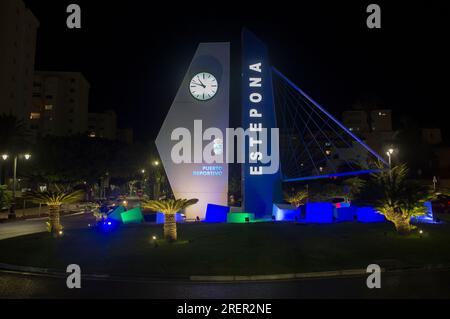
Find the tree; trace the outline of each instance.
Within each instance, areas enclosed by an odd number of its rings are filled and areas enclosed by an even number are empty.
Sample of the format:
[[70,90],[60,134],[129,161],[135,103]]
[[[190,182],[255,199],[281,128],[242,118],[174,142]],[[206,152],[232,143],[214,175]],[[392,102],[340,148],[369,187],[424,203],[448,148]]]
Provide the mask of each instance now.
[[9,206],[11,202],[12,198],[11,192],[7,190],[7,189],[6,185],[0,185],[0,210]]
[[65,190],[56,185],[54,191],[37,192],[33,191],[27,192],[24,196],[26,199],[38,204],[46,204],[49,208],[49,220],[47,223],[48,231],[52,233],[56,237],[61,236],[63,227],[60,222],[60,213],[62,204],[68,204],[77,202],[83,199],[84,195],[84,191],[80,190],[73,191],[69,191]]
[[333,182],[327,181],[324,183],[320,183],[309,186],[309,200],[312,202],[325,202],[329,201],[333,198],[338,197],[343,197],[343,191],[342,187]]
[[297,208],[298,208],[303,205],[304,205],[308,196],[308,192],[305,190],[300,190],[293,193],[285,193],[285,200],[296,207]]
[[411,217],[425,215],[426,209],[424,202],[431,199],[432,194],[430,188],[422,185],[416,181],[408,179],[408,169],[405,163],[392,168],[390,172],[387,170],[382,170],[378,173],[373,173],[368,182],[360,193],[358,200],[372,205],[391,222],[393,223],[398,233],[403,234],[409,233],[414,228],[410,223]]
[[365,185],[365,181],[363,179],[356,177],[346,179],[343,183],[343,185],[344,193],[346,197],[346,201],[349,202],[356,198]]
[[150,209],[154,211],[163,213],[165,218],[164,221],[164,238],[169,242],[173,242],[177,240],[176,213],[198,202],[198,199],[167,199],[163,200],[147,200],[142,203],[142,207]]

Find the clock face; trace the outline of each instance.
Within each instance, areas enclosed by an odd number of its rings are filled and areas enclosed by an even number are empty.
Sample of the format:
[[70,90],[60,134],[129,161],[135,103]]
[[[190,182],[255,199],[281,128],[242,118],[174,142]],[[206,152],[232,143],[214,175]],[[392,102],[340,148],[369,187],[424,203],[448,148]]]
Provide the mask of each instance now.
[[216,78],[211,74],[206,72],[202,72],[195,75],[190,82],[189,88],[191,94],[194,98],[198,100],[205,101],[211,99],[217,93],[218,87],[218,83]]

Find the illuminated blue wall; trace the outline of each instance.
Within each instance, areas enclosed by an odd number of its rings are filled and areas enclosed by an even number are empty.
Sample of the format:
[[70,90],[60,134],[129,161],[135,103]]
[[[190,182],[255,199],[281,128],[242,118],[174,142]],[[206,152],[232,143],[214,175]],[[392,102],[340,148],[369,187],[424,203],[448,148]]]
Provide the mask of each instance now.
[[212,204],[208,204],[207,206],[206,215],[204,221],[204,222],[217,223],[223,222],[227,222],[227,215],[230,211],[230,207]]
[[297,209],[291,205],[281,204],[273,204],[272,215],[273,216],[274,216],[276,221],[296,221],[300,219],[300,209]]
[[334,207],[332,203],[324,202],[317,203],[306,203],[306,217],[305,222],[310,223],[333,223],[333,211]]
[[349,221],[354,221],[356,216],[356,207],[352,206],[347,207],[335,208],[335,215],[336,219],[338,222]]
[[387,219],[381,214],[377,213],[377,211],[372,207],[358,207],[356,213],[358,222],[364,222],[362,223],[371,222],[383,222]]

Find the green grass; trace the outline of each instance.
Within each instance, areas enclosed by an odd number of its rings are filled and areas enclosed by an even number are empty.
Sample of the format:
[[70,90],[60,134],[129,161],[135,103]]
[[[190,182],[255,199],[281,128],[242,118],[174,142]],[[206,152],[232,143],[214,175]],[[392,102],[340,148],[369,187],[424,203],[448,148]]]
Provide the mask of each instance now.
[[249,224],[181,224],[178,228],[179,244],[160,244],[155,248],[152,239],[153,234],[162,238],[162,226],[145,224],[124,226],[115,232],[105,234],[89,229],[67,230],[63,238],[54,239],[47,233],[34,234],[0,241],[0,262],[26,266],[45,267],[64,270],[68,264],[77,263],[84,273],[107,273],[117,275],[240,275],[319,271],[367,267],[370,263],[378,263],[382,266],[389,266],[393,259],[400,265],[420,266],[425,264],[450,263],[450,224],[420,225],[424,232],[421,238],[417,233],[404,237],[397,235],[389,223],[373,224],[346,223],[330,225],[303,225],[292,223],[251,223]]

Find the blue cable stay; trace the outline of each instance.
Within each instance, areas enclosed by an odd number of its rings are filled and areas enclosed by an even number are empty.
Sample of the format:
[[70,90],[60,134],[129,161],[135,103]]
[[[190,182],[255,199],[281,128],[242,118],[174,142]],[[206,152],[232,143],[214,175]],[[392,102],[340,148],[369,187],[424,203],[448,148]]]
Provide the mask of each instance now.
[[[336,166],[331,162],[327,156],[325,150],[322,148],[321,143],[315,138],[321,133],[323,133],[319,126],[318,131],[314,133],[310,128],[307,122],[305,122],[303,118],[300,116],[296,117],[299,118],[302,122],[304,126],[312,137],[312,141],[314,141],[320,151],[321,154],[323,155],[327,165],[331,166],[334,170],[336,170]],[[299,109],[295,107],[296,115],[298,115]],[[298,130],[297,124],[296,120],[294,124]],[[317,174],[321,176],[320,171],[317,171]],[[308,146],[304,148],[308,150]],[[310,120],[311,119],[313,117],[309,116]],[[290,96],[294,98],[296,97]]]
[[373,159],[377,160],[387,166],[387,162],[335,118],[275,68],[273,68],[274,78],[274,90],[277,124],[280,130],[280,150],[281,170],[283,174],[283,181],[288,182],[309,180],[314,179],[367,174],[380,171],[374,164]]
[[[316,111],[314,109],[312,106],[308,105],[312,108],[312,113],[316,113],[318,115],[319,119],[323,121],[322,127],[321,125],[320,127],[310,114],[309,118],[311,118],[313,122],[317,127],[319,131],[325,138],[331,147],[332,149],[336,150],[339,155],[343,158],[346,163],[351,169],[355,169],[353,165],[343,156],[341,149],[336,146],[335,144],[323,130],[324,126],[328,126],[336,135],[342,141],[348,146],[346,147],[352,148],[353,146],[348,143],[342,137],[329,123],[329,119],[323,119],[321,115]],[[308,104],[307,101],[303,101],[307,104]],[[304,146],[309,148],[309,145]]]

